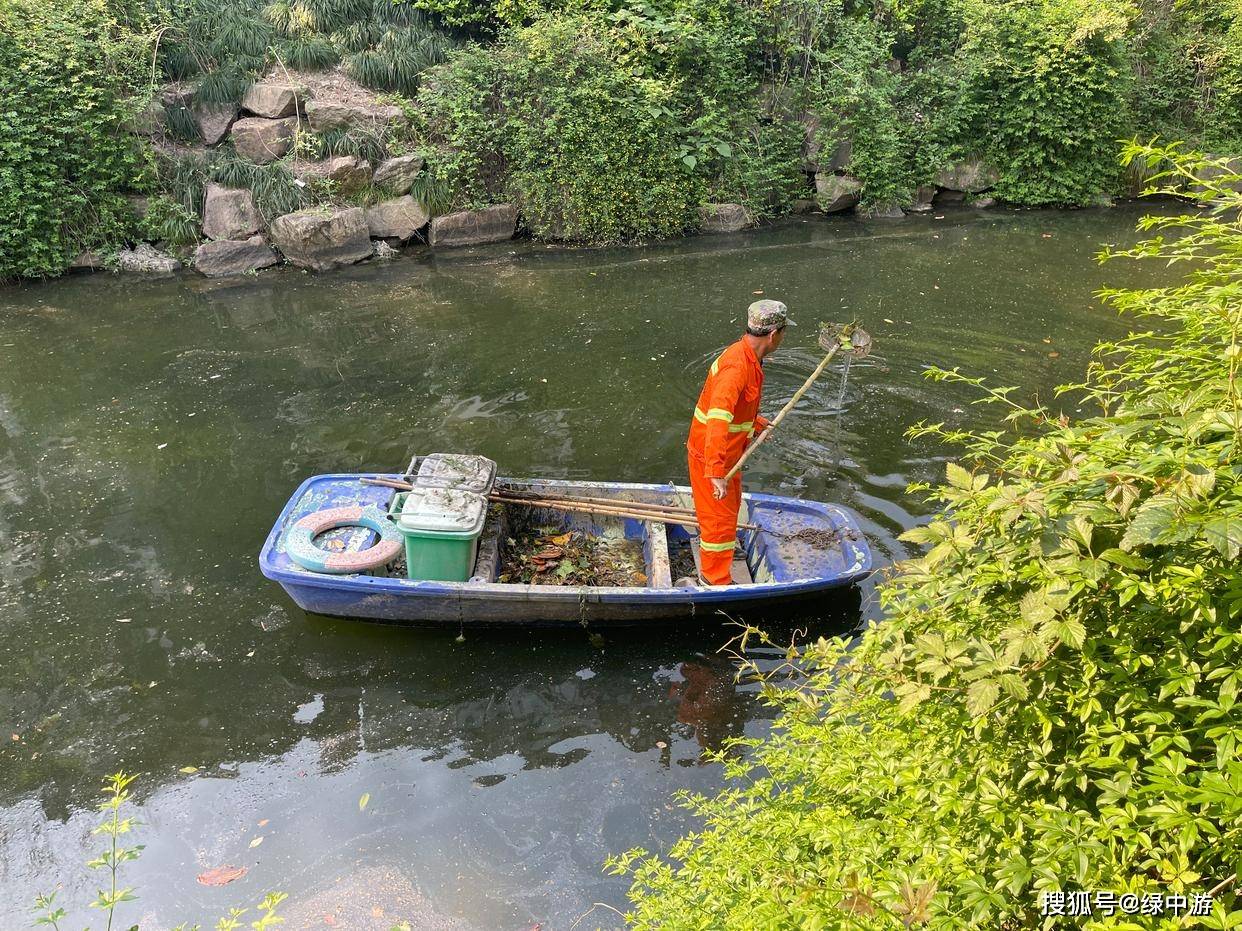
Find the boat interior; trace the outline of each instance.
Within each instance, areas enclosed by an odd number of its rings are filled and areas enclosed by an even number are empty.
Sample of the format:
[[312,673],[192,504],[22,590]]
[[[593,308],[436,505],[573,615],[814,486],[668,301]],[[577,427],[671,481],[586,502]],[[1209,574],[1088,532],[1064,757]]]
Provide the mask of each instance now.
[[[597,584],[669,589],[682,577],[698,580],[698,541],[689,528],[677,524],[630,517],[566,511],[523,504],[492,501],[488,507],[469,583],[529,583],[506,574],[506,545],[512,545],[516,528],[534,526],[546,535],[579,533],[595,541],[628,545],[637,563],[630,578]],[[835,513],[814,502],[764,496],[746,496],[738,520],[755,528],[739,530],[740,543],[732,569],[735,583],[782,583],[848,573],[853,559],[852,550],[844,546]],[[605,483],[573,483],[532,480],[505,480],[502,487],[520,494],[587,496],[614,501],[622,507],[629,501],[685,508],[693,507],[688,488],[670,485],[638,487]],[[303,515],[319,508],[347,504],[374,504],[385,510],[396,491],[360,485],[358,477],[323,476],[308,488],[287,516],[286,528]],[[337,550],[359,550],[373,544],[376,535],[362,527],[350,527],[321,534],[316,545]],[[404,578],[404,565],[400,560],[370,574],[383,577]],[[798,539],[794,534],[814,529],[837,540],[833,544]],[[557,579],[542,584],[580,584]]]

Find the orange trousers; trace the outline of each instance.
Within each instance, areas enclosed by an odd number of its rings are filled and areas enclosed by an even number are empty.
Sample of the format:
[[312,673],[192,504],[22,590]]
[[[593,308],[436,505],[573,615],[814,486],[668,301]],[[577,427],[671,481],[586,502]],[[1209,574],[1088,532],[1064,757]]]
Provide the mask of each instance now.
[[694,507],[700,526],[700,552],[702,577],[712,585],[727,585],[731,583],[731,566],[737,542],[737,525],[742,493],[740,472],[730,480],[725,497],[719,500],[714,498],[712,484],[705,474],[705,463],[691,454],[688,460]]

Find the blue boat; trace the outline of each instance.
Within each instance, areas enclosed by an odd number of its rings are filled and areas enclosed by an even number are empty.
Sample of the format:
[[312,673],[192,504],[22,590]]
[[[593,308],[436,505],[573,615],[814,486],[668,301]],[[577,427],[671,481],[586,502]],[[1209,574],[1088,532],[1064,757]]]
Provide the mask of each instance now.
[[[401,480],[403,475],[324,474],[307,479],[291,497],[269,534],[259,557],[263,575],[280,584],[298,606],[310,613],[408,625],[477,626],[623,624],[675,618],[710,618],[718,612],[768,611],[852,585],[871,573],[872,556],[854,514],[837,505],[758,493],[745,493],[739,520],[753,528],[739,530],[741,544],[734,565],[734,586],[676,586],[679,567],[692,573],[697,542],[684,527],[646,520],[500,503],[491,503],[480,539],[473,575],[467,582],[415,581],[389,566],[366,574],[332,575],[304,569],[289,558],[285,544],[298,520],[326,509],[352,507],[388,509],[396,490],[362,483],[363,478]],[[641,548],[643,571],[633,574],[643,584],[599,586],[540,584],[499,581],[511,522],[519,520],[598,538],[625,539],[635,552]],[[689,488],[674,485],[499,479],[497,486],[509,494],[602,499],[686,507],[691,505]],[[378,534],[363,527],[347,527],[322,534],[315,543],[349,554],[376,544]]]

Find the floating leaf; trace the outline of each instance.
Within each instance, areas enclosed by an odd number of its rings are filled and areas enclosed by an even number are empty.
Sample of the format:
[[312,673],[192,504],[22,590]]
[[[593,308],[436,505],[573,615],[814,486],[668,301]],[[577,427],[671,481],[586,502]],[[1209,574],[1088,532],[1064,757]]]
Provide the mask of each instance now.
[[264,838],[263,836],[257,836],[250,841],[249,846],[250,848],[254,848],[258,846],[263,842]]
[[187,765],[182,767],[178,770],[180,773],[187,774],[193,774],[198,772],[198,767],[192,766]]
[[369,793],[364,793],[360,798],[358,804],[359,811],[364,811],[369,803],[370,797]]
[[246,875],[248,869],[244,867],[226,865],[207,870],[197,876],[198,883],[207,886],[220,886],[228,884]]

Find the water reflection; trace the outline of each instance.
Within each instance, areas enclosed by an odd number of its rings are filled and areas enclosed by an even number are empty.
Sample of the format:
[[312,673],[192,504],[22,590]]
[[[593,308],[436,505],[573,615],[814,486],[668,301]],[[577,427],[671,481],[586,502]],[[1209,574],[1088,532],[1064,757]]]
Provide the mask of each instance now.
[[[1125,325],[1092,304],[1093,289],[1159,272],[1120,267],[1101,272],[1091,257],[1100,241],[1129,242],[1134,211],[1053,214],[961,213],[888,225],[831,220],[635,249],[568,250],[522,245],[362,266],[322,278],[287,270],[237,284],[189,277],[146,282],[103,275],[0,289],[0,739],[0,928],[21,927],[34,889],[60,880],[73,901],[92,896],[83,860],[100,775],[121,768],[137,772],[146,851],[134,874],[145,912],[167,927],[253,901],[262,888],[287,888],[312,926],[337,906],[404,914],[423,927],[566,927],[595,900],[620,904],[624,887],[599,873],[603,856],[635,844],[656,848],[689,826],[668,799],[680,787],[710,792],[721,773],[701,760],[731,735],[764,733],[768,714],[719,653],[731,629],[655,627],[593,641],[590,631],[490,633],[410,632],[305,617],[259,575],[254,559],[275,513],[308,473],[400,468],[414,451],[472,451],[496,459],[506,474],[661,482],[682,478],[689,408],[713,352],[735,337],[739,312],[758,291],[785,299],[807,325],[766,372],[769,409],[788,399],[818,360],[813,324],[859,316],[876,339],[876,355],[853,367],[844,397],[834,379],[823,380],[747,471],[749,487],[842,502],[858,511],[880,564],[905,555],[898,535],[926,514],[904,485],[940,475],[946,451],[902,436],[919,419],[969,426],[987,418],[963,386],[925,384],[924,365],[959,365],[1041,393],[1080,374],[1093,336],[1117,337]],[[879,614],[867,588],[791,622],[844,632]],[[200,868],[232,861],[252,867],[247,879],[220,892],[194,883]],[[271,823],[261,847],[248,846],[262,820]]]

